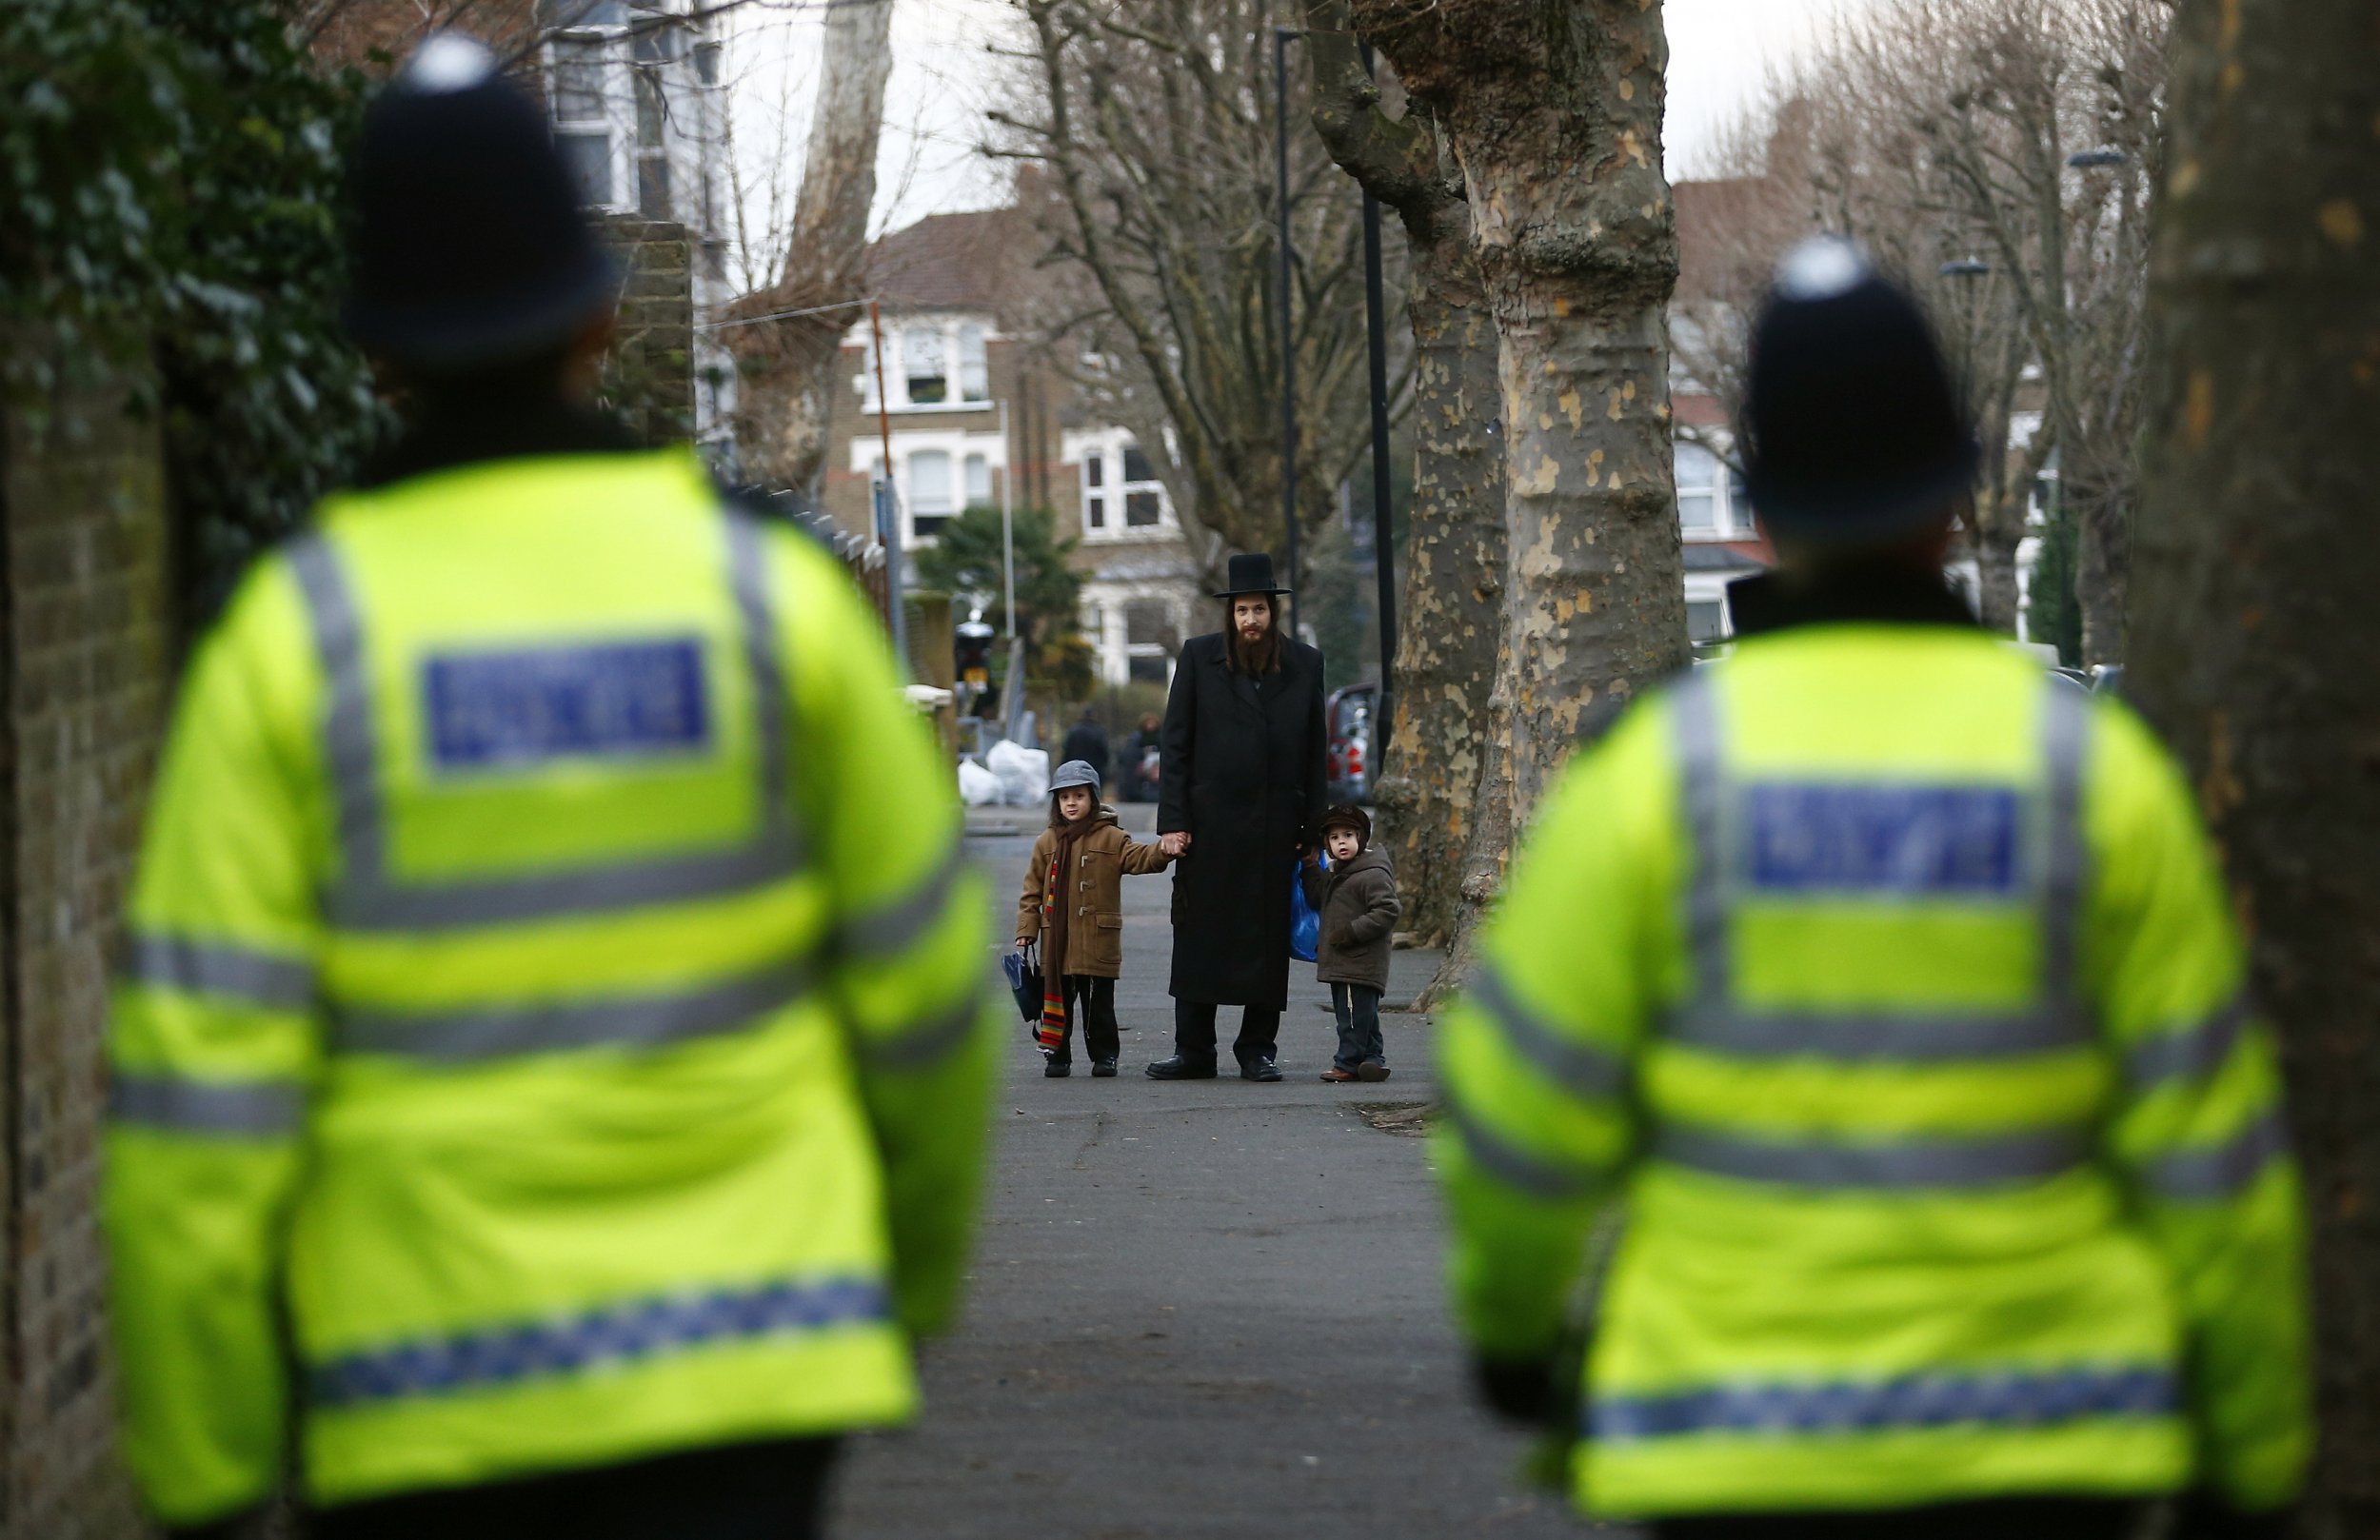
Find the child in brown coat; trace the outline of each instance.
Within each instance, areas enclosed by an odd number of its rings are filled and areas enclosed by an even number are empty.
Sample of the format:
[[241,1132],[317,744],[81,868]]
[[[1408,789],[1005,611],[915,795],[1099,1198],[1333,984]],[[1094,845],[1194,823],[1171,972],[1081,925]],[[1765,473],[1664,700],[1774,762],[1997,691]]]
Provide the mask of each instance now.
[[1389,1076],[1378,1014],[1388,977],[1394,923],[1402,910],[1392,867],[1383,854],[1370,848],[1371,820],[1361,808],[1346,803],[1327,810],[1320,825],[1332,866],[1323,871],[1317,854],[1309,853],[1301,877],[1309,903],[1319,915],[1318,979],[1331,986],[1339,1042],[1333,1065],[1320,1078],[1333,1083],[1383,1080]]
[[1071,1076],[1073,1024],[1079,1012],[1094,1077],[1114,1077],[1121,1042],[1113,994],[1121,962],[1121,879],[1124,874],[1144,875],[1162,871],[1170,860],[1156,843],[1137,842],[1120,825],[1116,812],[1100,801],[1101,776],[1086,760],[1069,760],[1053,775],[1050,826],[1033,845],[1018,911],[1017,945],[1041,941],[1045,1001],[1040,1037],[1046,1056],[1045,1075],[1053,1078]]

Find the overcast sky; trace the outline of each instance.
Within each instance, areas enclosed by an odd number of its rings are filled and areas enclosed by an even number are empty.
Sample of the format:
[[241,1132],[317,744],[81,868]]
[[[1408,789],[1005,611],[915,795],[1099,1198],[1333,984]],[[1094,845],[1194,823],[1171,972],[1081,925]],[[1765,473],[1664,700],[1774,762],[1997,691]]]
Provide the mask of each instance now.
[[[1005,65],[989,50],[1013,40],[1017,10],[1007,0],[897,0],[893,27],[894,68],[888,89],[874,229],[896,228],[932,212],[990,207],[1004,200],[1005,177],[976,155],[983,111],[1000,97]],[[1893,0],[1664,0],[1671,52],[1665,150],[1673,178],[1703,171],[1716,135],[1735,112],[1758,94],[1768,72],[1805,46],[1815,25],[1842,7]],[[744,203],[748,221],[764,222],[769,181],[789,200],[796,186],[817,65],[823,10],[812,0],[764,0],[734,16],[729,70],[736,81],[738,160],[746,174]]]

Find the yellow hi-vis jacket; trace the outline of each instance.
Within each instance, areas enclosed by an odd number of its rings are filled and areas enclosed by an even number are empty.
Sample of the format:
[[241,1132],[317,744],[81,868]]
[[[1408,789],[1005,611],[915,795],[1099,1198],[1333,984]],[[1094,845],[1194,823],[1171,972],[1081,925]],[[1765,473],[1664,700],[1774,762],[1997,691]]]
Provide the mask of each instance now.
[[[903,702],[876,621],[836,563],[801,534],[724,507],[687,452],[525,458],[431,473],[327,503],[314,529],[259,566],[189,668],[147,831],[113,1028],[106,1213],[131,1469],[165,1520],[199,1522],[259,1500],[275,1485],[294,1378],[308,1496],[318,1505],[617,1461],[714,1443],[902,1422],[916,1404],[908,1340],[951,1309],[974,1202],[992,1059],[982,988],[986,892],[962,864],[953,782]],[[284,1312],[298,1361],[286,1377],[275,1333]]]
[[1577,1503],[1596,1515],[1884,1509],[2016,1494],[2163,1494],[2203,1481],[2251,1510],[2291,1498],[2310,1451],[2301,1218],[2269,1037],[2243,998],[2245,956],[2185,784],[2135,717],[2063,686],[1983,634],[1948,627],[1832,623],[1775,633],[1638,704],[1566,770],[1525,842],[1467,995],[1443,1021],[1442,1071],[1449,1115],[1436,1146],[1452,1214],[1452,1287],[1462,1328],[1484,1355],[1523,1358],[1554,1350],[1598,1210],[1616,1203],[1619,1237],[1599,1294],[1572,1474]]

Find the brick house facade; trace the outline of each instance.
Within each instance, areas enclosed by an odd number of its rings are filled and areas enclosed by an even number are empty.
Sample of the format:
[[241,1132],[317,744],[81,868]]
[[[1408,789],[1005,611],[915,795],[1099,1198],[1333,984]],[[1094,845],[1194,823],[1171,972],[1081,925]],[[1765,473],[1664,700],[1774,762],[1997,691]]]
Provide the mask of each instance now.
[[[1166,446],[1140,444],[1127,429],[1090,417],[1050,351],[1062,344],[1027,332],[1023,300],[1041,245],[1023,212],[1013,207],[930,216],[875,241],[867,253],[869,291],[879,302],[878,326],[863,315],[843,338],[823,503],[838,527],[858,535],[872,528],[872,487],[884,469],[886,437],[904,550],[931,542],[942,522],[972,504],[998,506],[1005,493],[1020,506],[1047,506],[1059,539],[1079,541],[1071,563],[1084,577],[1080,622],[1103,683],[1168,682],[1174,653],[1193,626],[1202,585],[1174,506],[1150,460]],[[881,326],[883,411],[879,413],[877,342]]]

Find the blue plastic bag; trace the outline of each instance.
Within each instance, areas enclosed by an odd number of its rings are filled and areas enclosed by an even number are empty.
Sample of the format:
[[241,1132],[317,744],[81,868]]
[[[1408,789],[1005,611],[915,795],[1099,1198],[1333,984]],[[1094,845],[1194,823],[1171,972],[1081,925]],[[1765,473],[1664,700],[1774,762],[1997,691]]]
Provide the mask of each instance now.
[[[1293,863],[1290,951],[1294,958],[1307,962],[1316,962],[1319,948],[1320,917],[1308,901],[1302,882],[1302,862]],[[1324,857],[1321,869],[1328,871],[1328,859]]]

